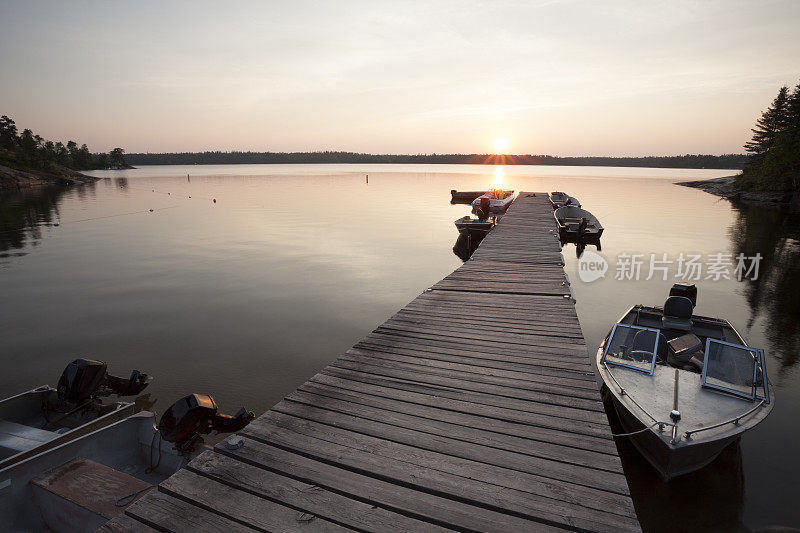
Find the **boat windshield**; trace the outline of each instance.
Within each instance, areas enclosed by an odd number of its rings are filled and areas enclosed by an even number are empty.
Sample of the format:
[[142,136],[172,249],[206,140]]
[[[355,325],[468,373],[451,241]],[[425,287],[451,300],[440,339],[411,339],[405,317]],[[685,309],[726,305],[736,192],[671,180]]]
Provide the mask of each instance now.
[[659,331],[655,329],[617,323],[614,327],[607,343],[601,362],[629,368],[652,375],[655,367]]
[[769,403],[769,397],[763,350],[735,344],[709,338],[706,344],[705,357],[702,376],[702,386],[722,391],[751,400],[763,399]]

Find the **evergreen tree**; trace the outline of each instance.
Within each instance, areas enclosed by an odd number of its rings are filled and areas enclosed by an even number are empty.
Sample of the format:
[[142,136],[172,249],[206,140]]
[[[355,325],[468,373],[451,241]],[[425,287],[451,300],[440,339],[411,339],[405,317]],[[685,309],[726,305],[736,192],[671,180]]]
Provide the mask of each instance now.
[[746,144],[745,148],[749,154],[748,162],[743,173],[737,181],[740,187],[747,189],[758,189],[784,191],[800,189],[800,84],[790,93],[787,87],[782,87],[770,106],[757,121],[751,141]]
[[37,141],[31,129],[24,129],[19,138],[19,143],[21,151],[21,154],[26,164],[34,166],[36,162]]
[[763,181],[767,188],[779,190],[800,190],[800,84],[791,94],[787,100],[785,117],[781,127],[777,134],[773,145],[765,157],[760,169]]
[[[71,140],[66,143],[49,141],[27,129],[18,134],[18,130],[14,120],[3,114],[0,118],[0,165],[8,166],[22,170],[41,170],[52,173],[59,174],[65,173],[63,167],[74,170],[86,170],[98,168],[104,168],[108,166],[109,156],[105,154],[92,155],[86,144],[79,146],[76,142]],[[123,156],[124,150],[116,147],[113,152],[121,165],[125,164]]]
[[751,155],[750,165],[758,165],[775,142],[778,132],[785,128],[787,121],[787,111],[788,89],[785,85],[780,90],[772,104],[762,115],[756,122],[756,128],[752,129],[753,135],[752,140],[745,145],[745,150]]
[[69,160],[69,153],[66,147],[62,142],[59,141],[55,143],[55,161],[60,165],[64,166],[68,166]]
[[110,152],[108,156],[108,160],[110,164],[118,166],[125,166],[126,164],[124,157],[124,149],[117,147]]
[[11,150],[18,145],[18,131],[14,121],[4,114],[0,119],[0,147]]
[[786,129],[796,135],[800,135],[800,82],[788,98],[787,105],[787,112]]

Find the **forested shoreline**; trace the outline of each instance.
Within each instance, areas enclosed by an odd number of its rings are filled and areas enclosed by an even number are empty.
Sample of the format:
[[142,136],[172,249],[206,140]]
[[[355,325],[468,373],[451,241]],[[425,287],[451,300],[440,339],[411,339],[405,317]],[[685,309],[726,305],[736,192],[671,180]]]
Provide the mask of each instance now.
[[645,167],[660,168],[694,168],[743,169],[748,157],[743,154],[710,155],[692,154],[672,156],[624,157],[601,157],[585,156],[565,157],[545,155],[449,154],[372,154],[338,151],[295,152],[207,151],[203,152],[164,153],[130,153],[125,156],[128,163],[135,165],[200,165],[223,164],[327,164],[338,163],[361,164],[454,164],[592,166]]
[[123,148],[115,148],[107,154],[103,153],[92,153],[86,144],[79,145],[73,139],[66,142],[48,140],[35,133],[30,129],[25,129],[20,132],[14,120],[3,114],[0,118],[0,164],[13,170],[57,177],[74,176],[78,171],[111,168],[127,168]]
[[800,191],[800,83],[794,89],[790,91],[787,86],[781,87],[775,99],[756,122],[751,141],[744,145],[749,157],[743,172],[736,181],[736,185],[743,190],[766,191]]

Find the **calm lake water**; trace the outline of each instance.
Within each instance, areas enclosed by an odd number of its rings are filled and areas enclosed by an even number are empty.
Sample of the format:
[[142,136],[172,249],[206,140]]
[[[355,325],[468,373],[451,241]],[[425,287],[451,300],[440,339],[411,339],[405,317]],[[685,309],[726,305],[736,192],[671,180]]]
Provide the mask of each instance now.
[[[105,179],[82,188],[0,197],[0,324],[4,370],[0,374],[0,396],[4,397],[44,383],[55,384],[65,364],[78,356],[108,361],[112,372],[127,375],[133,367],[156,376],[148,390],[159,413],[188,392],[211,393],[228,412],[244,406],[259,413],[265,411],[424,290],[462,264],[452,249],[458,235],[452,221],[470,212],[466,205],[449,205],[450,189],[480,190],[495,184],[495,167],[432,165],[256,165],[252,166],[153,167],[96,173]],[[665,485],[626,442],[619,443],[639,517],[646,530],[757,530],[772,526],[800,526],[798,428],[800,393],[797,364],[800,351],[800,221],[777,212],[737,207],[703,192],[674,185],[675,181],[726,176],[732,171],[573,167],[504,167],[504,187],[532,191],[564,190],[577,197],[606,227],[599,253],[611,264],[605,278],[589,283],[580,281],[574,244],[563,248],[582,326],[592,355],[611,325],[632,303],[662,304],[673,280],[646,279],[651,252],[674,261],[682,254],[762,254],[757,281],[700,280],[697,313],[729,318],[751,344],[765,348],[778,402],[769,418],[707,468]],[[619,254],[645,254],[641,281],[616,281],[615,271]],[[671,279],[678,270],[674,263],[668,273]]]

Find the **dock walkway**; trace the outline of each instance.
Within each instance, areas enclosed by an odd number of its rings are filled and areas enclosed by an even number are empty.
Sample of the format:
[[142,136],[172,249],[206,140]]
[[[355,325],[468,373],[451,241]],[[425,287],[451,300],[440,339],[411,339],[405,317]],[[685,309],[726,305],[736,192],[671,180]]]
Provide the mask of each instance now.
[[565,275],[551,208],[545,193],[521,193],[498,226],[491,231],[469,261],[429,289],[242,431],[244,446],[229,450],[224,442],[200,456],[127,509],[125,514],[103,526],[102,531],[399,531],[636,531],[640,529],[601,400]]

